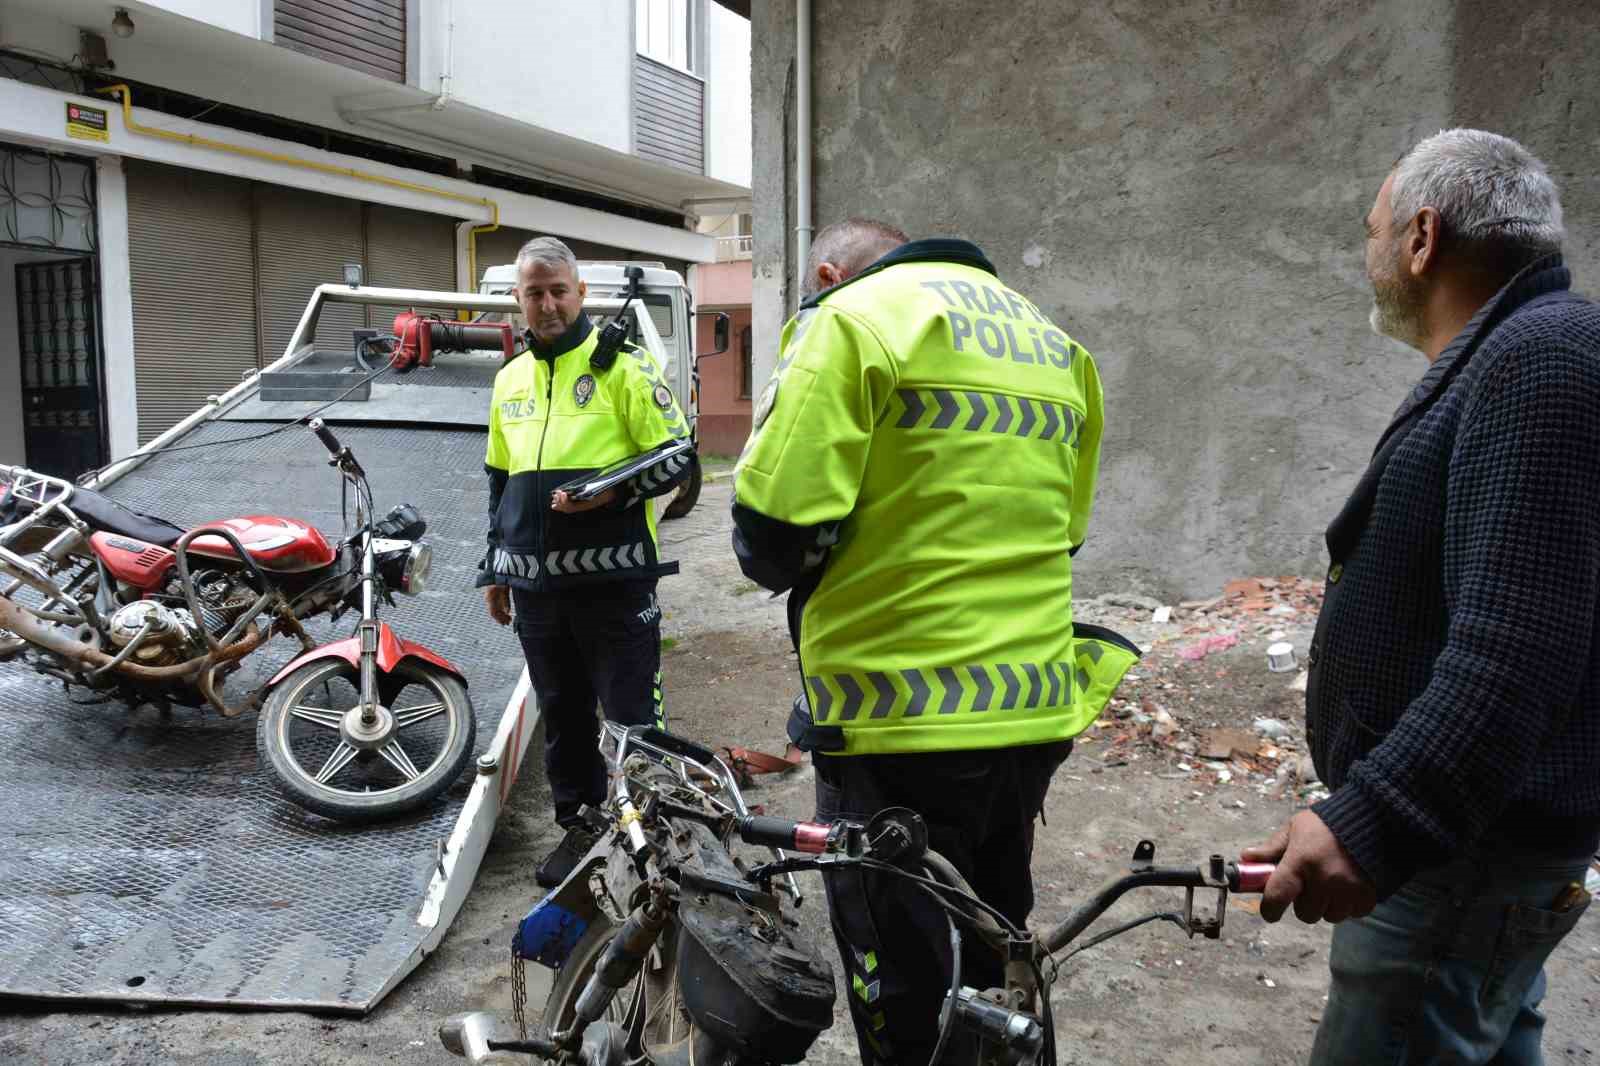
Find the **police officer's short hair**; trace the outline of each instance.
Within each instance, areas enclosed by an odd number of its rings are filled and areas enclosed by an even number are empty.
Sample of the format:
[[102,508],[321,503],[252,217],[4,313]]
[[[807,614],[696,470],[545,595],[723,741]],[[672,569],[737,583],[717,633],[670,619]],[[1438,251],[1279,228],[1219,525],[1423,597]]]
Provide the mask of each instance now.
[[884,254],[909,240],[905,232],[889,223],[861,217],[854,217],[829,225],[817,233],[809,251],[803,287],[807,296],[818,289],[817,271],[822,263],[832,263],[848,277],[858,273]]
[[1440,215],[1445,240],[1481,269],[1508,276],[1535,260],[1561,249],[1564,233],[1559,193],[1544,164],[1516,140],[1483,130],[1459,128],[1442,131],[1419,142],[1399,160],[1394,169],[1390,203],[1395,230],[1403,229],[1422,208],[1432,206]]
[[519,279],[526,264],[531,263],[542,265],[554,269],[565,268],[570,270],[575,280],[579,276],[577,259],[571,249],[562,241],[555,237],[543,236],[531,239],[521,246],[516,258],[516,269]]

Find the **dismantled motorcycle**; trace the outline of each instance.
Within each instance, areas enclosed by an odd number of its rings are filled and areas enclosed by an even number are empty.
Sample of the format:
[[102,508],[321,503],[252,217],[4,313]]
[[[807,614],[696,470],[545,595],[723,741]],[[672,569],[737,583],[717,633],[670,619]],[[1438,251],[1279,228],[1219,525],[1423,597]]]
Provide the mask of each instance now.
[[[128,707],[210,706],[228,718],[258,709],[257,749],[288,797],[314,813],[346,821],[367,821],[421,807],[457,780],[472,754],[476,722],[461,671],[422,645],[400,639],[377,616],[378,601],[420,592],[429,575],[432,551],[420,539],[427,525],[415,508],[405,504],[376,519],[366,474],[351,452],[318,418],[310,424],[355,500],[356,528],[332,544],[311,524],[280,516],[251,515],[185,528],[131,510],[101,493],[19,467],[0,465],[0,657]],[[234,704],[224,698],[224,682],[276,633],[297,639],[303,652]],[[300,623],[317,615],[335,618],[352,608],[361,614],[354,636],[317,646]]]

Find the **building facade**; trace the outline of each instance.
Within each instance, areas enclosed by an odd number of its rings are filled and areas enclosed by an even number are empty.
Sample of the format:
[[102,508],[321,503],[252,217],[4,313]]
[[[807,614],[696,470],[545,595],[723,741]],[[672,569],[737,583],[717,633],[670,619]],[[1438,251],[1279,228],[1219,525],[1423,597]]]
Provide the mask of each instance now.
[[709,231],[716,237],[716,261],[695,267],[692,293],[696,308],[703,312],[697,321],[697,352],[714,352],[715,314],[727,314],[729,321],[727,348],[721,353],[698,360],[701,383],[699,432],[701,453],[712,458],[737,457],[750,433],[754,371],[754,337],[752,323],[752,255],[751,214],[734,214]]
[[[129,453],[217,394],[280,357],[312,289],[359,267],[365,285],[471,290],[485,266],[510,261],[521,242],[538,233],[562,236],[581,258],[656,261],[683,272],[716,260],[716,238],[700,232],[703,218],[749,210],[749,20],[712,0],[605,0],[495,5],[467,0],[153,0],[113,7],[93,0],[0,0],[0,460],[71,472]],[[349,348],[352,328],[385,326],[392,309],[346,309],[319,322],[317,342]]]
[[[811,0],[809,71],[797,69],[797,0],[770,0],[752,9],[755,126],[755,318],[758,392],[770,367],[778,329],[795,304],[795,234],[853,215],[882,216],[917,237],[953,234],[981,244],[1007,283],[1024,292],[1096,356],[1105,386],[1107,422],[1095,517],[1075,567],[1075,587],[1208,597],[1229,577],[1322,572],[1324,529],[1355,483],[1384,424],[1427,365],[1417,353],[1371,334],[1361,223],[1395,158],[1421,138],[1449,126],[1479,126],[1514,136],[1543,158],[1562,187],[1576,288],[1593,293],[1600,282],[1600,141],[1600,68],[1590,53],[1600,34],[1600,5],[1531,0],[1514,12],[1488,0],[1308,0],[1302,3],[1177,3],[1155,0],[1065,6],[1043,0],[981,6],[950,0],[897,5]],[[798,217],[797,87],[809,83],[813,212]]]

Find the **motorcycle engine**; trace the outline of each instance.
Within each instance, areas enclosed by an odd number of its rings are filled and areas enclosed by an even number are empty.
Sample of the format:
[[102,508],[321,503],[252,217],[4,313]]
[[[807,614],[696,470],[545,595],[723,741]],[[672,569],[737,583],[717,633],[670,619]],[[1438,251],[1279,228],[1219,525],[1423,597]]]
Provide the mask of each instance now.
[[190,612],[182,608],[171,608],[152,600],[140,600],[116,610],[108,624],[109,635],[113,645],[120,650],[130,644],[147,625],[150,633],[132,654],[133,661],[145,666],[165,666],[182,662],[202,652],[204,647],[199,631]]
[[202,571],[194,575],[194,582],[201,608],[203,622],[207,631],[220,637],[256,600],[255,592],[244,580],[236,575],[220,571]]

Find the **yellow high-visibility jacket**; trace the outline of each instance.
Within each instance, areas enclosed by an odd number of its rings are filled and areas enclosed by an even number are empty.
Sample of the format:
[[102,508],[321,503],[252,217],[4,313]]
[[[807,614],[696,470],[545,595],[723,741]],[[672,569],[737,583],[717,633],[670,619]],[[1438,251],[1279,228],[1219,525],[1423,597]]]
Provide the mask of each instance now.
[[785,329],[777,368],[756,408],[755,427],[736,471],[736,545],[748,576],[774,589],[798,585],[797,643],[815,743],[845,754],[996,748],[1064,740],[1087,728],[1138,655],[1137,647],[1108,631],[1072,624],[1072,552],[1085,540],[1104,422],[1100,382],[1093,358],[1027,299],[1001,283],[983,253],[968,242],[940,240],[906,244],[856,277],[809,300]]
[[550,497],[556,487],[691,433],[677,402],[648,353],[626,344],[610,366],[601,370],[590,364],[599,334],[583,315],[564,336],[545,350],[534,344],[499,370],[493,389],[485,465],[491,484],[489,548],[480,567],[478,585],[501,584],[533,591],[557,591],[594,582],[654,578],[677,571],[677,564],[659,562],[654,509],[640,501],[672,490],[692,470],[693,452],[677,455],[633,477],[614,504],[571,515],[550,510]]

